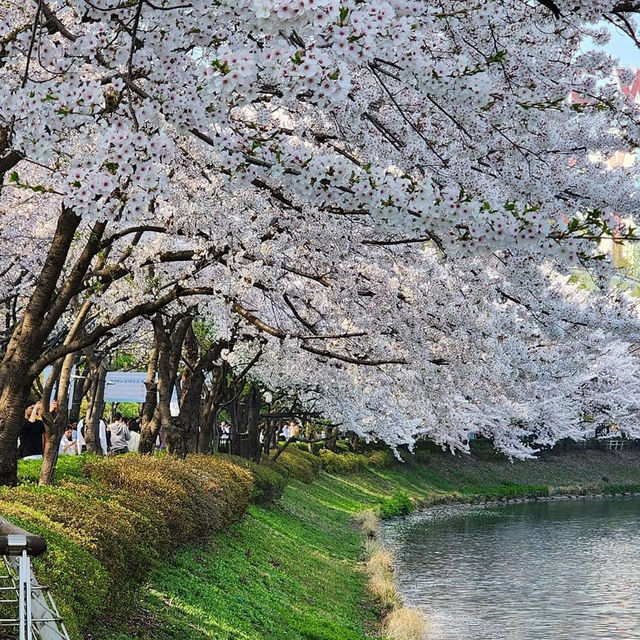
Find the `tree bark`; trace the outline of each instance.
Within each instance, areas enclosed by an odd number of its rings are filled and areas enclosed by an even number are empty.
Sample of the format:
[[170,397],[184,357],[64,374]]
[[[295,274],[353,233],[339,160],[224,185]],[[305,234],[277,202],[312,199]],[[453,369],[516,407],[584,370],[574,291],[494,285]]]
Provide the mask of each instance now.
[[16,486],[17,482],[17,441],[24,418],[24,414],[28,401],[31,385],[31,380],[16,371],[5,369],[5,384],[0,395],[0,485]]
[[[47,436],[43,453],[43,462],[39,479],[40,486],[52,484],[59,453],[59,444],[63,433],[68,423],[69,391],[72,370],[76,355],[75,353],[70,353],[55,364],[49,379],[45,384],[42,400],[43,410],[43,417]],[[86,301],[78,310],[73,323],[65,340],[65,344],[73,340],[82,329],[91,305]],[[57,381],[57,410],[53,416],[50,412],[49,401],[51,395],[51,390]]]
[[146,391],[141,420],[141,436],[139,446],[139,454],[150,454],[153,452],[157,436],[160,428],[159,417],[156,412],[157,402],[157,383],[156,379],[158,366],[159,337],[154,330],[154,340],[150,351],[145,382]]
[[229,404],[229,410],[231,415],[230,436],[230,454],[246,457],[244,442],[247,434],[248,412],[248,408],[245,402],[243,402],[236,398]]
[[[183,435],[187,452],[192,453],[198,450],[200,442],[200,435],[205,426],[203,401],[202,397],[206,372],[213,368],[213,364],[219,357],[225,344],[221,341],[213,344],[198,358],[198,347],[194,332],[191,328],[187,334],[185,341],[185,360],[187,364],[182,377],[182,392],[179,415],[177,419],[177,427]],[[222,389],[220,382],[221,370],[212,378],[212,388],[209,399],[217,406],[219,402],[217,398]],[[203,439],[207,449],[211,439],[211,427]]]
[[[88,374],[88,367],[84,368],[86,378],[77,377],[75,380],[69,410],[69,422],[79,421],[82,402],[83,399],[90,387],[90,377]],[[78,367],[75,371],[79,372]]]
[[99,455],[103,454],[102,448],[99,437],[100,429],[100,424],[104,411],[104,393],[106,382],[107,367],[103,362],[99,361],[93,364],[91,399],[85,418],[84,427],[84,433],[87,449],[87,453],[95,453]]
[[248,436],[247,440],[248,452],[248,457],[255,462],[260,462],[261,450],[259,438],[259,427],[261,400],[262,399],[260,391],[257,387],[252,386],[248,402],[248,411],[247,428]]
[[42,401],[45,408],[43,412],[44,423],[47,436],[43,453],[43,461],[39,481],[40,486],[52,484],[59,453],[59,446],[62,435],[68,423],[68,409],[69,387],[74,359],[74,353],[65,357],[57,371],[55,366],[50,378],[53,379],[55,374],[58,379],[58,389],[56,398],[58,405],[56,413],[52,415],[46,406],[53,383],[49,386],[49,380],[45,386]]
[[224,360],[221,365],[214,370],[208,396],[205,404],[203,420],[203,425],[199,435],[198,446],[198,452],[207,452],[211,451],[217,453],[219,449],[219,433],[217,420],[222,400],[227,390],[227,377],[229,370],[229,364]]
[[202,393],[204,382],[205,374],[199,366],[198,369],[189,376],[185,383],[183,379],[183,387],[182,400],[180,406],[180,414],[176,419],[178,422],[178,428],[183,435],[185,448],[188,453],[193,453],[197,450],[200,432],[203,425]]
[[187,450],[184,435],[178,422],[172,419],[170,408],[170,404],[179,365],[182,348],[186,333],[192,321],[192,317],[183,315],[175,317],[165,326],[160,315],[156,315],[153,320],[154,331],[158,344],[157,380],[158,399],[153,418],[159,420],[160,427],[165,431],[168,453],[182,458],[186,456]]
[[32,365],[41,352],[48,334],[42,326],[42,320],[55,299],[55,289],[64,266],[80,219],[71,209],[63,208],[57,222],[55,233],[41,271],[36,281],[34,290],[19,322],[12,335],[0,366],[0,470],[0,485],[15,485],[17,481],[17,442],[24,417],[24,411],[33,381],[39,373],[32,370]]

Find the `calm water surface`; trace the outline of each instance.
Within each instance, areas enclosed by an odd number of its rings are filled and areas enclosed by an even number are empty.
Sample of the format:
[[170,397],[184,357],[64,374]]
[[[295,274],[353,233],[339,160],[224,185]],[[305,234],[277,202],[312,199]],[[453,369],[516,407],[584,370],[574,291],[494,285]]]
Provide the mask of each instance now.
[[385,524],[383,536],[395,553],[398,585],[406,603],[426,610],[435,627],[434,640],[640,640],[640,497],[624,499],[592,499],[519,504],[500,507],[441,507]]

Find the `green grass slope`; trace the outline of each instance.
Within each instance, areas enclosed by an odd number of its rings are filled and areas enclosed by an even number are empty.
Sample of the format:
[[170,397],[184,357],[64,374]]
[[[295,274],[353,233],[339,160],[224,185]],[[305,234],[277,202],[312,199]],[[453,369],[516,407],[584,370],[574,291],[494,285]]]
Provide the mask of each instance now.
[[352,525],[352,515],[359,507],[359,502],[349,497],[348,487],[342,478],[322,474],[314,484],[292,481],[279,504],[271,507],[251,506],[247,518],[200,547],[180,550],[171,561],[159,567],[145,591],[143,606],[133,614],[125,632],[105,633],[99,637],[114,640],[141,638],[159,640],[179,639],[308,640],[363,640],[376,624],[376,611],[365,595],[366,576],[357,567],[362,553],[362,538]]
[[344,475],[321,473],[311,485],[292,480],[278,503],[267,507],[252,505],[246,518],[204,544],[180,550],[171,560],[158,566],[145,590],[140,604],[132,604],[130,622],[118,625],[118,630],[99,629],[95,637],[104,640],[207,640],[361,640],[375,636],[377,621],[376,606],[366,594],[366,578],[361,569],[365,541],[353,525],[353,515],[367,508],[382,508],[400,494],[425,504],[451,499],[468,500],[551,494],[563,489],[573,493],[640,490],[640,451],[610,453],[583,451],[550,456],[536,461],[511,463],[506,460],[453,457],[434,452],[425,465],[413,463],[364,470]]

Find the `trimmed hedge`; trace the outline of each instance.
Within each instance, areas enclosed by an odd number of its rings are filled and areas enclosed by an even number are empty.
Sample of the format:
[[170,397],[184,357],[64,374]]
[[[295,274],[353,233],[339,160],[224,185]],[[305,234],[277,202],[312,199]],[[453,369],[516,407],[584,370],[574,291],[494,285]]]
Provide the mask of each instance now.
[[339,453],[335,453],[327,449],[320,449],[319,454],[323,469],[330,473],[339,474],[353,474],[368,468],[380,468],[388,466],[393,463],[393,454],[388,451],[375,451],[365,454],[358,454],[349,452]]
[[58,486],[39,487],[29,482],[39,471],[32,462],[20,466],[20,473],[26,475],[27,483],[15,488],[0,489],[0,512],[17,524],[45,537],[50,551],[35,561],[37,574],[41,582],[51,587],[72,638],[80,638],[96,617],[108,612],[111,616],[127,615],[130,590],[137,588],[159,558],[165,557],[178,545],[222,529],[244,515],[255,489],[254,476],[251,471],[221,456],[192,455],[183,461],[166,456],[141,456],[130,454],[116,457],[82,457],[70,466],[70,479],[65,479]]
[[322,467],[333,473],[352,473],[362,468],[387,466],[393,459],[388,452],[375,451],[368,454],[336,453],[321,449],[319,457],[297,447],[288,447],[276,461],[266,460],[259,464],[234,456],[194,454],[181,461],[166,455],[142,456],[134,454],[111,457],[83,456],[61,456],[56,473],[57,486],[37,487],[41,461],[20,461],[21,486],[0,489],[0,512],[18,525],[45,537],[50,551],[35,561],[39,580],[52,588],[62,615],[72,638],[81,638],[100,615],[125,616],[133,594],[160,558],[164,558],[179,545],[221,530],[244,515],[250,501],[265,503],[280,498],[289,478],[311,484]]
[[219,456],[231,461],[235,464],[249,470],[253,476],[254,484],[254,489],[252,495],[252,501],[261,504],[271,502],[280,498],[286,486],[287,480],[283,474],[276,470],[275,465],[268,463],[258,464],[254,462],[238,456],[219,454]]
[[293,478],[308,484],[312,483],[315,477],[321,469],[322,463],[320,458],[310,453],[299,448],[294,448],[288,447],[278,458],[275,462],[271,462],[270,466],[286,478]]

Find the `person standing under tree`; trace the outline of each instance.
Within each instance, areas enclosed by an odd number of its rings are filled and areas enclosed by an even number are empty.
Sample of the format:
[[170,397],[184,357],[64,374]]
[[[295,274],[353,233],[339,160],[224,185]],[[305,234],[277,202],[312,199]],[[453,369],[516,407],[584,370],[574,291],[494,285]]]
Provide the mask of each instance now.
[[19,435],[18,457],[21,458],[33,456],[43,456],[43,437],[45,433],[45,427],[41,417],[41,401],[37,403],[28,407],[25,412],[25,419]]
[[130,434],[130,440],[128,445],[129,451],[137,452],[139,450],[140,436],[140,427],[136,418],[131,418],[128,422],[128,426]]
[[116,412],[115,417],[115,421],[107,426],[107,429],[111,436],[111,444],[110,453],[115,455],[127,453],[129,452],[128,442],[130,441],[131,437],[129,429],[124,421],[121,413]]
[[73,435],[73,429],[70,424],[65,430],[60,442],[59,454],[64,455],[77,455],[77,442]]

